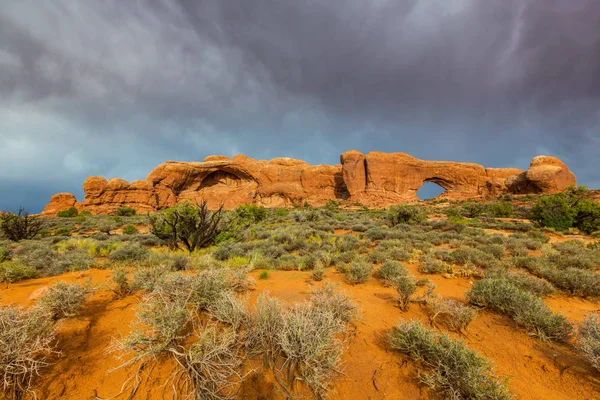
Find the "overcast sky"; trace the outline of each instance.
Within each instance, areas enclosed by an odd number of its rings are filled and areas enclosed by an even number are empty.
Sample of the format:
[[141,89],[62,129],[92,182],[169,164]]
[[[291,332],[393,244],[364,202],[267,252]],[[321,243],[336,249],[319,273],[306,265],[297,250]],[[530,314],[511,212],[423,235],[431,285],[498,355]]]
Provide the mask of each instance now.
[[38,212],[54,192],[71,191],[82,201],[82,183],[89,174],[142,180],[157,165],[167,160],[200,161],[209,154],[242,154],[261,159],[285,156],[300,158],[312,164],[336,164],[344,150],[407,152],[419,158],[476,162],[486,166],[526,168],[533,155],[557,155],[577,174],[579,183],[600,188],[600,0],[171,0],[135,1],[111,0],[45,1],[3,0],[0,9],[0,210],[23,205]]

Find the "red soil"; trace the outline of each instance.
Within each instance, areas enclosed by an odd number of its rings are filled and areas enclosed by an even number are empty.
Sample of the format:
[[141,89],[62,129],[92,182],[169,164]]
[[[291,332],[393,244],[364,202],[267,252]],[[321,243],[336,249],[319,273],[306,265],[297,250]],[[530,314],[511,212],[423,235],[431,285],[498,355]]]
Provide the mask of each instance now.
[[[113,338],[129,333],[139,298],[136,294],[123,299],[116,299],[105,284],[111,271],[91,270],[89,272],[25,281],[0,290],[2,304],[34,305],[35,300],[29,298],[32,292],[60,280],[71,282],[85,282],[89,277],[99,288],[86,304],[82,316],[64,321],[59,328],[59,344],[62,354],[39,380],[40,397],[44,399],[78,399],[110,398],[121,392],[123,383],[133,376],[135,368],[126,368],[110,372],[121,363],[115,356],[106,353]],[[409,312],[402,313],[396,305],[393,289],[385,287],[373,277],[365,284],[350,286],[343,281],[343,276],[331,269],[326,272],[325,279],[340,283],[343,289],[349,292],[360,306],[361,316],[353,328],[352,337],[344,356],[343,374],[334,383],[330,398],[335,399],[428,399],[427,391],[418,385],[419,370],[413,362],[404,360],[403,356],[390,350],[386,345],[386,335],[398,320],[418,319],[429,323],[422,305],[413,304]],[[508,385],[519,399],[600,399],[600,375],[579,356],[571,344],[546,343],[529,336],[506,317],[482,311],[461,338],[472,348],[494,361],[498,376],[508,379]],[[259,293],[266,291],[288,303],[303,301],[310,290],[320,284],[311,281],[307,272],[272,271],[268,279],[257,281],[256,290],[250,295],[253,301]],[[162,399],[165,380],[173,370],[173,365],[167,360],[159,360],[156,367],[143,373],[144,380],[134,399]],[[546,300],[551,308],[562,313],[573,322],[579,322],[589,312],[600,308],[600,303],[580,299],[557,296]],[[464,301],[464,294],[473,282],[466,278],[446,279],[440,276],[426,276],[435,282],[438,294],[444,297]],[[243,387],[240,398],[249,399],[276,399],[281,397],[274,392],[269,381],[258,376],[251,376]],[[411,273],[421,278],[415,265],[410,265]],[[257,278],[259,270],[250,274]],[[117,398],[128,398],[125,393]],[[171,390],[165,390],[167,398]]]

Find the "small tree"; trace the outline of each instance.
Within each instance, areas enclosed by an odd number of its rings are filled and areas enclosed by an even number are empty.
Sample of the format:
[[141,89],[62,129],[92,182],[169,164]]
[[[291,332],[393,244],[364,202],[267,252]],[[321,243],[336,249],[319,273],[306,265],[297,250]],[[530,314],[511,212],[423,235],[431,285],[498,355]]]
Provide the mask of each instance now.
[[203,248],[213,243],[219,231],[219,223],[221,222],[223,205],[216,211],[209,211],[207,201],[204,201],[200,204],[193,204],[189,202],[185,202],[174,206],[157,214],[149,215],[151,233],[161,239],[166,240],[170,248],[178,248],[180,242],[191,253],[197,248]]
[[600,230],[600,205],[593,200],[589,199],[584,199],[579,201],[575,207],[575,212],[574,225],[581,231],[587,234],[590,234],[596,231]]
[[573,226],[575,214],[569,203],[565,197],[559,194],[556,195],[546,196],[539,199],[532,208],[532,215],[530,219],[540,224],[541,226],[554,228],[560,230],[565,230]]
[[35,216],[31,216],[22,206],[17,214],[9,212],[7,212],[0,214],[0,228],[4,234],[9,240],[14,241],[28,240],[36,237],[44,226],[42,220]]

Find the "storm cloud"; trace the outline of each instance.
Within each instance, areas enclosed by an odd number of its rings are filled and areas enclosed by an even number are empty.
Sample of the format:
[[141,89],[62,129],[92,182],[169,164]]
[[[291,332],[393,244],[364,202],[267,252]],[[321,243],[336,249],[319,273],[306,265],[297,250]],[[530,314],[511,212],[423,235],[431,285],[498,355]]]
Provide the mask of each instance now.
[[55,1],[33,2],[6,0],[0,10],[0,209],[24,206],[38,212],[54,192],[71,191],[82,199],[81,184],[88,175],[142,179],[158,164],[167,160],[198,161],[211,154],[242,154],[261,159],[283,156],[300,158],[314,164],[339,162],[339,154],[346,150],[407,152],[421,158],[477,162],[486,166],[527,168],[529,160],[538,153],[559,156],[577,174],[579,183],[600,188],[600,174],[596,166],[600,145],[600,2],[594,0],[335,0],[253,0]]

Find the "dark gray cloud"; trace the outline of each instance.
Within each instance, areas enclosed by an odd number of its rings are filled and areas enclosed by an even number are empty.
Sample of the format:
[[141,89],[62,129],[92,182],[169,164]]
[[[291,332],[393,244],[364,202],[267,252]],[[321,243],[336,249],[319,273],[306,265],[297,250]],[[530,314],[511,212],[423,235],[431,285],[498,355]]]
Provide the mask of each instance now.
[[5,2],[0,12],[0,209],[23,204],[38,211],[55,191],[73,191],[81,198],[81,182],[90,174],[142,180],[153,167],[167,159],[200,160],[207,155],[244,153],[255,158],[298,157],[313,163],[337,163],[341,152],[353,148],[363,151],[405,151],[421,158],[469,161],[491,166],[526,167],[530,158],[538,154],[556,155],[569,164],[581,183],[600,188],[600,176],[594,163],[600,150],[600,6],[596,0],[450,0],[304,1],[246,0],[63,1],[29,3],[15,0]]

